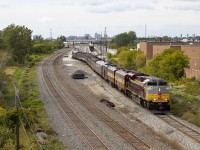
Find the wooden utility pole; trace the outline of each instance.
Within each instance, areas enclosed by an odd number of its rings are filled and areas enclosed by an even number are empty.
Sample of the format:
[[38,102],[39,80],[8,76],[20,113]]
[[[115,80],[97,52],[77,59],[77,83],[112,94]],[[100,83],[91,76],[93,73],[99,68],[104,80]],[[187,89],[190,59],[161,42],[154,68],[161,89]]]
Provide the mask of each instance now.
[[18,91],[15,85],[14,84],[15,90],[15,102],[17,114],[16,123],[16,150],[20,150],[20,146],[19,135],[19,126],[20,126],[19,122],[20,124],[19,119],[19,98]]

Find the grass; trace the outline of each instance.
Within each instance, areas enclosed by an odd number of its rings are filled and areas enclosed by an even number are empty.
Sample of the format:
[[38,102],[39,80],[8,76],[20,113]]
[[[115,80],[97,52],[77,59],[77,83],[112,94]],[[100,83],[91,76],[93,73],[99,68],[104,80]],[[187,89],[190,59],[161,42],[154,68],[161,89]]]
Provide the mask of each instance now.
[[[44,105],[39,99],[39,91],[37,83],[36,75],[37,73],[36,68],[39,62],[48,56],[46,55],[31,55],[29,61],[23,66],[17,66],[19,67],[12,66],[6,67],[4,72],[9,76],[10,80],[9,87],[8,85],[7,103],[10,109],[10,110],[6,111],[11,113],[15,104],[15,90],[14,85],[16,85],[19,91],[19,94],[21,102],[20,113],[20,117],[26,130],[26,133],[24,131],[22,127],[22,123],[20,126],[20,141],[21,149],[23,150],[28,149],[31,147],[34,149],[40,149],[40,147],[37,143],[35,137],[35,130],[39,128],[43,130],[48,136],[47,135],[48,144],[44,145],[41,146],[42,149],[60,149],[58,150],[64,149],[64,148],[60,141],[58,140],[57,135],[50,126],[50,121],[48,118],[44,109]],[[15,149],[15,142],[14,131],[7,140],[3,141],[5,142],[2,147],[4,149]],[[30,140],[30,144],[26,142],[28,141],[26,135],[28,135],[28,139]],[[6,127],[4,130],[6,131]],[[14,110],[13,113],[15,112]],[[54,133],[56,134],[51,134]]]
[[14,74],[18,67],[14,66],[9,66],[11,67],[6,67],[6,69],[4,71],[6,75],[11,76]]
[[186,79],[184,78],[180,80],[173,84],[172,83],[171,90],[171,111],[173,114],[178,116],[187,121],[200,127],[200,86],[200,81],[196,81],[193,79]]

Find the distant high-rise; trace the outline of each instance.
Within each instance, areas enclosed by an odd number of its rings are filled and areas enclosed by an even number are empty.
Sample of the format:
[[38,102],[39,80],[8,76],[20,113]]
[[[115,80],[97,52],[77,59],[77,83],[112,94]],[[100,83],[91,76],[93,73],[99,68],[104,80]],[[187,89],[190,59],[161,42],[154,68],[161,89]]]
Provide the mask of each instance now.
[[92,38],[90,34],[84,34],[84,39],[91,39]]
[[106,40],[108,38],[107,33],[106,27],[105,26],[104,37]]
[[96,40],[99,40],[101,38],[101,34],[95,33],[95,35],[94,36]]

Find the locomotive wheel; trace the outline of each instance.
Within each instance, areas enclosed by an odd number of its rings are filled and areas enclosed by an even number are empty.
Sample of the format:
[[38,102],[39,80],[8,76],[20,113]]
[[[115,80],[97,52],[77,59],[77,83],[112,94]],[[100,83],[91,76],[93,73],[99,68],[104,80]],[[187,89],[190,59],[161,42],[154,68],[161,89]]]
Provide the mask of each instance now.
[[145,107],[144,106],[144,102],[145,101],[141,100],[140,101],[141,106]]
[[147,107],[147,103],[144,99],[143,102],[145,104],[143,104],[146,109]]
[[118,91],[122,92],[121,91],[121,88],[119,87],[118,86]]
[[131,97],[130,93],[127,89],[125,92],[128,97]]
[[135,98],[133,94],[132,95],[132,92],[130,96],[133,101]]
[[150,110],[151,108],[151,102],[148,101],[147,104],[146,108]]

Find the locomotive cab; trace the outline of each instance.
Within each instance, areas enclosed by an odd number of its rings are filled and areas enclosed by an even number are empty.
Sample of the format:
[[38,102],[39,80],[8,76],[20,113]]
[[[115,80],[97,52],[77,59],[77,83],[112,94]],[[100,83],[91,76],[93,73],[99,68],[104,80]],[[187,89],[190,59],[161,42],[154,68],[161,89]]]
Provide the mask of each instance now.
[[146,90],[145,94],[146,92],[146,98],[144,98],[148,101],[147,102],[151,103],[152,107],[155,107],[159,109],[165,109],[169,110],[169,87],[167,82],[161,79],[155,78],[153,79],[148,79],[145,81],[144,88]]

